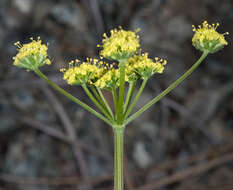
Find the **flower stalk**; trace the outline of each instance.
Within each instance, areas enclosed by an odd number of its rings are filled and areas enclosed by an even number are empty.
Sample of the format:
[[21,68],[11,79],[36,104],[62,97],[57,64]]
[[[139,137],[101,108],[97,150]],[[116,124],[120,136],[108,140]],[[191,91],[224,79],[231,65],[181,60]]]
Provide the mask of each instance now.
[[129,105],[131,101],[133,94],[135,90],[136,85],[136,81],[132,81],[134,82],[130,82],[129,85],[129,89],[128,90],[126,99],[124,107],[124,114],[128,108]]
[[123,116],[124,110],[124,103],[125,81],[125,70],[126,66],[125,64],[126,60],[124,59],[120,60],[119,59],[120,75],[120,84],[119,91],[118,104],[117,117],[117,121],[120,125],[123,121],[123,120],[124,114]]
[[115,112],[114,111],[115,115],[115,120],[117,120],[117,111],[118,103],[117,105],[118,100],[117,89],[115,88],[113,88],[111,92],[112,92],[112,95],[114,104],[114,108]]
[[157,102],[165,96],[172,90],[176,87],[185,79],[194,71],[207,56],[209,52],[207,51],[205,51],[196,63],[187,71],[179,78],[174,82],[167,88],[158,95],[153,99],[141,108],[135,113],[127,119],[126,118],[125,125],[126,125],[130,123],[132,121],[138,117],[145,111],[148,109]]
[[114,117],[114,115],[109,105],[109,104],[105,98],[101,90],[102,89],[97,88],[99,94],[101,99],[102,99],[103,102],[106,108],[110,114],[113,119]]
[[105,122],[109,125],[112,125],[111,121],[110,121],[105,117],[103,115],[96,111],[85,103],[75,97],[66,91],[61,88],[46,77],[39,69],[36,69],[34,70],[37,75],[41,78],[48,84],[61,94],[65,96],[69,99],[82,107],[86,110],[88,111],[97,117]]
[[[91,101],[92,99],[92,101],[104,115],[110,120],[111,120],[113,119],[105,109],[105,106],[101,105],[95,98],[89,90],[87,86],[85,85],[82,86],[85,92],[90,99]],[[103,100],[102,101],[103,103]]]
[[127,118],[128,116],[131,112],[137,102],[141,95],[146,85],[148,79],[144,79],[138,92],[136,96],[132,102],[132,103],[128,109],[127,110],[124,116],[124,118]]

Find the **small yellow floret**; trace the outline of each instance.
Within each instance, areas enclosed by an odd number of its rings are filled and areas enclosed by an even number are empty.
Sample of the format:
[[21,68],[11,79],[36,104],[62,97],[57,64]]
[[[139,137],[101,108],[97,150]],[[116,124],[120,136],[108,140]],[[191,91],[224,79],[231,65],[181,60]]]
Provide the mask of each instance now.
[[219,23],[210,25],[206,22],[208,21],[204,21],[203,24],[198,26],[198,28],[197,29],[194,25],[193,27],[194,35],[192,39],[193,46],[197,49],[198,49],[204,52],[205,51],[209,51],[207,52],[213,53],[221,49],[226,45],[228,44],[226,40],[225,39],[224,35],[229,34],[227,33],[221,34],[216,31],[216,30],[219,25]]
[[110,37],[109,37],[105,34],[103,35],[104,39],[102,41],[102,45],[97,45],[97,47],[101,47],[103,48],[101,52],[100,51],[100,56],[108,58],[115,60],[126,59],[130,57],[132,55],[138,50],[140,46],[139,41],[139,36],[136,34],[137,30],[136,32],[123,30],[120,26],[119,29],[114,29],[110,31]]
[[64,80],[67,80],[67,83],[73,85],[79,85],[86,84],[91,85],[102,76],[104,71],[105,71],[105,68],[98,64],[98,60],[89,58],[87,58],[87,61],[80,64],[79,65],[79,60],[73,61],[72,61],[69,63],[70,67],[69,69],[64,69],[66,68],[61,69],[61,72],[64,72]]
[[148,54],[146,53],[145,53],[141,55],[135,55],[128,60],[126,64],[126,73],[128,76],[129,80],[136,80],[139,78],[147,79],[156,73],[162,73],[164,69],[164,65],[166,65],[167,61],[156,57],[154,62],[152,59],[148,58]]
[[49,60],[47,52],[48,48],[48,45],[42,44],[42,42],[40,39],[40,37],[39,36],[37,40],[35,40],[32,38],[30,38],[31,42],[26,44],[21,45],[20,41],[13,44],[18,47],[17,52],[18,50],[18,54],[14,57],[13,56],[14,61],[14,65],[20,67],[25,68],[30,70],[34,70],[36,68],[45,65],[43,64],[47,64],[50,65],[51,63],[50,58]]

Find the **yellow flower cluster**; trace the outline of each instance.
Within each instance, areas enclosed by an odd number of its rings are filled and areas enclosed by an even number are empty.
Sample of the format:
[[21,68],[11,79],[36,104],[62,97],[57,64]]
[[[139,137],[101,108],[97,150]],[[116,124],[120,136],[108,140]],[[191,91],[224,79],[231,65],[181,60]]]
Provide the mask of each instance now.
[[72,61],[69,63],[70,67],[71,68],[66,69],[64,68],[60,70],[63,72],[64,72],[64,80],[67,80],[67,83],[73,85],[79,85],[86,84],[93,85],[103,74],[106,69],[102,66],[104,63],[103,61],[99,61],[96,59],[91,59],[87,58],[87,61],[80,64],[79,60]]
[[101,47],[103,48],[100,53],[101,56],[115,60],[126,59],[133,55],[139,48],[140,47],[139,40],[139,36],[135,33],[138,31],[132,32],[134,31],[129,31],[123,30],[120,26],[119,29],[114,29],[110,31],[110,37],[109,37],[105,34],[103,35],[104,39],[102,41],[102,45],[97,45],[97,47]]
[[218,23],[216,24],[209,25],[206,20],[203,23],[196,28],[197,27],[193,26],[194,35],[192,39],[193,46],[197,49],[201,50],[202,52],[207,51],[211,53],[213,53],[221,49],[226,45],[228,44],[224,37],[225,34],[229,34],[227,33],[221,34],[216,31],[216,30],[219,25]]
[[67,69],[64,68],[60,71],[64,73],[64,80],[66,80],[68,84],[73,85],[84,85],[82,84],[92,85],[102,89],[107,89],[109,90],[119,86],[120,73],[119,70],[114,68],[114,63],[110,65],[109,64],[102,61],[99,61],[96,59],[87,58],[87,62],[80,63],[79,60],[72,61],[68,64],[71,66]]
[[109,90],[113,88],[114,87],[118,87],[119,85],[120,72],[119,69],[115,69],[113,68],[109,70],[103,75],[103,76],[96,81],[95,86],[102,89],[109,89]]
[[[141,54],[137,54],[137,50],[140,48],[139,42],[139,38],[136,32],[126,31],[121,28],[117,29],[111,30],[111,34],[108,38],[106,34],[104,34],[103,45],[102,44],[103,49],[100,53],[100,56],[118,60],[120,61],[125,58],[125,82],[134,81],[140,79],[147,79],[156,73],[162,73],[164,69],[164,65],[166,64],[166,60],[164,60],[157,58],[153,60],[149,58],[147,53]],[[98,88],[110,90],[114,89],[119,87],[120,83],[120,69],[114,63],[110,65],[102,61],[99,61],[95,59],[87,59],[87,61],[79,65],[79,61],[74,62],[73,60],[70,64],[73,65],[76,63],[76,65],[67,69],[61,69],[64,73],[64,79],[67,80],[68,84],[74,84],[79,85],[85,84],[92,85]]]
[[126,64],[126,74],[127,74],[130,81],[136,80],[139,78],[146,79],[150,78],[153,74],[158,73],[162,73],[164,69],[164,65],[166,65],[167,61],[156,57],[154,62],[152,59],[148,58],[148,54],[146,53],[144,53],[140,55],[135,55],[128,59],[127,63]]
[[34,69],[44,65],[45,64],[51,64],[51,62],[49,58],[48,57],[47,51],[48,49],[48,45],[42,44],[42,42],[40,39],[40,37],[39,36],[37,40],[35,40],[32,38],[30,38],[31,42],[23,45],[22,46],[20,42],[16,42],[14,45],[18,47],[17,51],[18,51],[17,55],[14,57],[13,56],[14,61],[13,65],[20,67],[25,68],[29,70],[34,70]]
[[[99,88],[109,90],[111,90],[115,88],[119,87],[120,83],[120,70],[118,69],[116,69],[112,67],[112,68],[108,70],[105,74],[96,81],[94,85]],[[125,77],[125,81],[128,81],[128,77],[126,75]]]

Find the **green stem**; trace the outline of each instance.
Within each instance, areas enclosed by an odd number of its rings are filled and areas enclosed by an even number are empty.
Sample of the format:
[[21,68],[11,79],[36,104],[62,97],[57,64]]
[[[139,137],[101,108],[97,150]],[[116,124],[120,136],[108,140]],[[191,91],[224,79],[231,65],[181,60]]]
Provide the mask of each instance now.
[[129,117],[128,116],[131,112],[138,100],[143,90],[144,89],[148,79],[144,79],[138,92],[132,103],[129,108],[126,112],[125,116],[123,117],[125,118]]
[[123,171],[123,156],[124,142],[123,144],[124,136],[124,127],[116,127],[118,128],[114,128],[114,190],[123,190],[124,188]]
[[173,89],[177,86],[186,78],[194,71],[207,56],[209,52],[203,52],[202,56],[199,59],[194,65],[179,78],[174,82],[166,89],[153,99],[145,105],[135,113],[131,116],[125,121],[125,125],[126,125],[141,115],[141,114],[166,95]]
[[120,73],[120,85],[119,89],[118,106],[117,119],[118,123],[121,123],[123,120],[123,116],[124,102],[124,98],[125,82],[125,65],[126,59],[125,61],[124,59],[119,61]]
[[96,90],[95,87],[91,86],[90,88],[93,93],[101,105],[104,106],[104,104],[102,100]]
[[102,99],[105,106],[112,117],[113,119],[114,117],[113,113],[109,105],[102,92],[100,88],[97,88],[97,90],[101,98]]
[[108,112],[107,108],[104,102],[101,98],[97,91],[96,91],[95,87],[91,86],[90,88],[93,93],[97,99],[100,104],[102,105],[106,112]]
[[67,98],[71,100],[82,107],[86,110],[90,112],[96,116],[100,119],[106,122],[107,124],[112,125],[112,122],[110,121],[105,117],[101,114],[96,111],[86,104],[70,94],[48,79],[39,69],[36,69],[34,70],[36,74],[56,90],[60,93],[67,97]]
[[124,107],[124,114],[126,110],[127,110],[132,98],[134,90],[135,90],[136,85],[136,81],[131,82],[129,84],[129,88],[127,94],[126,101]]
[[83,88],[85,92],[92,101],[104,115],[110,120],[112,120],[113,119],[104,108],[103,106],[99,104],[99,103],[92,94],[89,90],[86,85],[82,85]]
[[117,100],[118,100],[116,88],[114,88],[113,90],[112,88],[112,93],[114,105],[114,111],[117,118]]

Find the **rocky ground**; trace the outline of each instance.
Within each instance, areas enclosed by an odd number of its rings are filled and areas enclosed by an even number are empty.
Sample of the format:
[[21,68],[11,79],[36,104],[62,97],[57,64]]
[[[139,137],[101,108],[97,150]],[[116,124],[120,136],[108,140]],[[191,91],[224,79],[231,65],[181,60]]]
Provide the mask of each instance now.
[[141,43],[144,50],[149,52],[151,56],[158,56],[168,60],[165,73],[151,79],[138,105],[142,105],[182,74],[201,54],[191,46],[192,31],[191,24],[199,25],[203,20],[220,23],[219,32],[227,31],[231,34],[226,37],[230,45],[223,50],[209,57],[192,76],[159,103],[128,126],[125,138],[125,177],[127,190],[205,190],[209,189],[224,190],[233,189],[232,179],[233,175],[233,73],[232,38],[233,24],[233,2],[229,0],[140,0],[49,0],[0,0],[0,158],[0,190],[33,190],[112,189],[113,155],[113,141],[111,128],[65,98],[46,86],[44,82],[32,73],[12,66],[12,58],[17,51],[13,45],[15,41],[27,42],[31,36],[35,37],[39,35],[45,42],[49,42],[49,53],[53,62],[52,66],[44,67],[43,71],[54,81],[84,101],[88,101],[79,87],[69,87],[62,79],[62,75],[58,70],[66,65],[71,59],[97,56],[98,51],[95,45],[100,42],[103,33],[114,27],[121,26],[127,29],[133,29],[140,28]]

